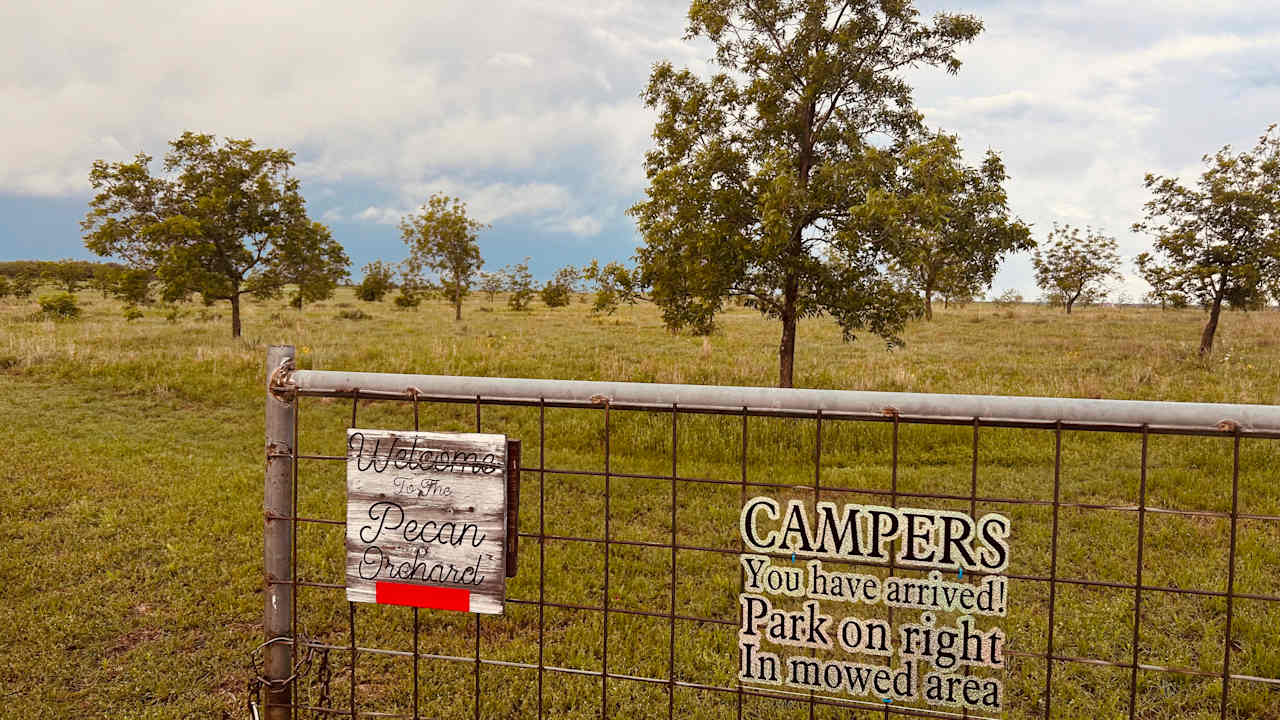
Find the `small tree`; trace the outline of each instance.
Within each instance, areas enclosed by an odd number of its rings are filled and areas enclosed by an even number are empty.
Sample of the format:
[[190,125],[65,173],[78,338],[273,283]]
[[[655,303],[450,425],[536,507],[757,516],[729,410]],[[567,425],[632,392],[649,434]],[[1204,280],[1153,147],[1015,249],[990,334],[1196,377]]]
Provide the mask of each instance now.
[[289,303],[300,310],[304,302],[317,302],[332,297],[338,283],[349,276],[348,268],[350,261],[342,246],[334,240],[329,229],[319,222],[298,223],[289,228],[274,250],[281,256],[277,261],[283,277],[295,289]]
[[634,304],[641,300],[649,300],[644,294],[644,284],[637,269],[629,268],[618,262],[610,262],[601,267],[598,260],[593,259],[588,267],[583,269],[582,275],[585,280],[595,284],[595,292],[591,313],[603,313],[612,315],[621,304]]
[[380,302],[394,287],[393,279],[395,275],[395,270],[393,266],[386,262],[379,260],[365,265],[362,269],[362,279],[356,288],[356,295],[361,300],[371,302]]
[[510,278],[508,304],[511,309],[519,311],[528,309],[531,301],[535,293],[532,276],[528,268],[529,257],[526,257],[524,261],[510,268],[504,267],[503,271],[507,273]]
[[0,301],[12,294],[12,287],[10,281],[6,276],[0,275]]
[[990,285],[990,281],[977,277],[961,268],[953,269],[944,267],[937,278],[937,290],[947,308],[953,306],[962,307],[973,301],[977,297],[981,296]]
[[131,269],[125,268],[116,273],[116,280],[111,289],[111,293],[128,305],[139,305],[151,303],[150,290],[151,276],[148,271],[140,269]]
[[873,189],[855,213],[865,231],[893,249],[894,262],[919,289],[923,299],[925,319],[932,319],[932,300],[936,293],[973,295],[988,288],[1005,254],[1033,249],[1029,228],[1009,212],[1004,184],[1008,177],[999,155],[989,150],[980,168],[964,165],[957,136],[938,133],[908,145],[902,152],[899,166],[884,189]]
[[403,219],[400,226],[403,240],[410,247],[410,257],[406,260],[404,275],[409,278],[423,279],[425,271],[430,270],[438,274],[443,295],[455,306],[455,320],[461,320],[462,299],[468,294],[475,275],[483,263],[478,246],[478,231],[488,226],[467,217],[465,205],[461,200],[444,195],[432,194],[418,212]]
[[[420,271],[420,266],[415,265],[412,260],[407,259],[399,263],[397,287],[399,291],[394,300],[399,307],[417,307],[422,300],[434,297],[441,288],[424,276]],[[445,298],[451,302],[453,298]]]
[[570,304],[575,287],[581,275],[576,268],[570,265],[558,270],[552,280],[548,281],[540,291],[540,295],[544,303],[549,307],[562,307]]
[[78,263],[72,260],[65,259],[60,261],[47,264],[44,275],[45,279],[63,290],[66,294],[73,295],[79,290],[82,283],[91,277],[91,269],[86,267],[87,263]]
[[39,300],[42,315],[54,319],[76,319],[80,313],[80,309],[77,304],[74,295],[65,292],[49,296],[42,296]]
[[583,274],[583,269],[571,265],[567,265],[557,271],[553,279],[556,284],[562,285],[568,289],[570,293],[575,295],[582,292]]
[[1151,290],[1144,296],[1150,304],[1160,304],[1161,310],[1165,310],[1171,303],[1172,297],[1177,293],[1173,285],[1173,273],[1167,269],[1155,263],[1149,252],[1142,252],[1134,260],[1140,275],[1147,284],[1151,286]]
[[109,263],[95,264],[92,277],[87,281],[90,287],[100,292],[103,298],[109,297],[117,283],[120,275],[124,268]]
[[572,298],[572,294],[566,286],[555,284],[555,282],[548,280],[538,292],[539,296],[547,307],[552,308],[568,306]]
[[1145,274],[1165,280],[1170,291],[1182,292],[1208,309],[1209,316],[1201,335],[1199,353],[1203,356],[1211,354],[1223,304],[1244,309],[1261,306],[1280,284],[1280,140],[1272,124],[1260,138],[1252,150],[1235,154],[1229,145],[1201,159],[1209,165],[1192,188],[1175,179],[1147,173],[1144,184],[1154,197],[1144,205],[1145,219],[1132,227],[1154,237],[1154,253],[1139,256],[1139,269]]
[[1023,303],[1024,297],[1016,290],[1011,288],[1004,291],[993,299],[992,302],[997,308],[1006,308]]
[[487,295],[490,303],[494,301],[496,294],[502,291],[506,287],[508,280],[500,269],[499,271],[479,271],[478,276],[480,289]]
[[418,308],[423,296],[411,289],[401,285],[400,291],[394,298],[394,305],[400,309],[414,309]]
[[[89,180],[96,192],[82,225],[86,246],[98,255],[122,257],[131,267],[152,270],[169,300],[198,291],[206,302],[229,301],[233,338],[241,335],[240,300],[245,293],[269,297],[289,283],[288,263],[315,255],[315,262],[337,262],[346,256],[329,252],[327,234],[307,233],[304,227],[309,224],[298,180],[289,174],[294,163],[291,151],[256,147],[252,140],[226,139],[219,144],[212,135],[187,132],[170,143],[162,176],[151,173],[151,157],[141,153],[131,162],[94,161]],[[321,243],[286,252],[280,247],[301,237]]]
[[1077,302],[1089,305],[1107,294],[1106,281],[1117,276],[1120,262],[1117,240],[1091,228],[1086,228],[1083,236],[1077,227],[1055,224],[1044,246],[1037,250],[1033,257],[1037,285],[1047,293],[1059,298],[1069,315]]
[[11,287],[11,292],[16,298],[23,299],[30,297],[38,284],[35,276],[30,272],[24,271],[18,273],[14,278]]

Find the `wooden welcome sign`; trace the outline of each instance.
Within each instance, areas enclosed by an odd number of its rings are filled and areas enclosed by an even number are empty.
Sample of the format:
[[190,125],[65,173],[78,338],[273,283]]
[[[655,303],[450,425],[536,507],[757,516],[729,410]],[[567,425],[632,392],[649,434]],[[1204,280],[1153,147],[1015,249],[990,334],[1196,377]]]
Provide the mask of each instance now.
[[502,614],[506,575],[514,568],[514,558],[509,561],[508,535],[514,542],[515,532],[508,532],[508,494],[515,494],[508,462],[518,453],[518,443],[512,441],[513,454],[504,435],[348,429],[347,473],[346,578],[347,600],[491,614]]

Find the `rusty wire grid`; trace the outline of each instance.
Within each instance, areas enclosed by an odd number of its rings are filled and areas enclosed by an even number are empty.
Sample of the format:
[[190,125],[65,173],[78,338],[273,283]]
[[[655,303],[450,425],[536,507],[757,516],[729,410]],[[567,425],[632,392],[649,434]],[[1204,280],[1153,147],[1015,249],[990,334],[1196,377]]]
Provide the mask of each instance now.
[[[740,537],[736,547],[681,542],[677,514],[682,487],[715,486],[737,489],[741,507],[752,490],[804,492],[828,500],[865,496],[890,499],[893,506],[923,500],[963,502],[975,516],[978,505],[1040,506],[1052,512],[1048,573],[1001,573],[1009,579],[1039,584],[1047,588],[1047,641],[1043,650],[1008,648],[1004,654],[1018,663],[1038,663],[1044,670],[1037,715],[1054,718],[1055,667],[1091,666],[1128,670],[1128,717],[1139,717],[1139,673],[1216,679],[1222,682],[1217,715],[1227,719],[1232,688],[1244,683],[1271,688],[1280,705],[1280,678],[1232,672],[1233,624],[1237,599],[1280,605],[1280,594],[1238,591],[1235,586],[1240,520],[1280,523],[1280,515],[1239,512],[1242,439],[1273,440],[1280,432],[1247,430],[1236,424],[1200,429],[1032,420],[907,416],[897,412],[857,413],[781,408],[724,408],[624,406],[599,397],[589,401],[425,394],[410,385],[399,397],[381,391],[371,397],[358,388],[290,389],[276,372],[273,398],[290,404],[294,422],[287,449],[269,444],[267,462],[287,461],[292,482],[289,512],[272,514],[268,500],[268,545],[273,522],[285,525],[289,563],[288,577],[268,575],[267,587],[287,589],[291,638],[284,649],[322,653],[327,668],[329,652],[349,653],[347,697],[330,697],[328,676],[322,678],[324,704],[308,704],[288,688],[267,697],[267,718],[324,716],[422,718],[422,666],[433,663],[471,666],[472,717],[482,718],[482,668],[509,668],[536,672],[537,718],[551,717],[543,684],[547,674],[598,679],[601,718],[628,716],[610,711],[610,692],[620,683],[638,683],[666,690],[665,717],[681,717],[676,705],[677,690],[701,691],[731,698],[740,719],[747,698],[762,698],[808,708],[810,719],[820,707],[853,710],[875,715],[932,718],[981,717],[966,710],[951,711],[841,699],[808,692],[776,691],[737,683],[713,684],[686,679],[675,650],[681,622],[733,631],[741,620],[679,611],[677,597],[678,552],[736,556],[744,552]],[[299,577],[297,527],[308,525],[345,526],[344,519],[300,516],[298,508],[299,465],[304,462],[346,462],[346,456],[298,452],[299,398],[350,398],[350,427],[356,428],[362,399],[411,405],[415,431],[419,426],[419,408],[424,402],[474,406],[474,430],[482,431],[485,406],[527,407],[537,412],[538,465],[520,467],[518,472],[539,478],[536,523],[523,522],[517,537],[537,544],[538,579],[536,596],[507,595],[505,603],[536,608],[537,662],[523,662],[484,656],[480,615],[473,616],[471,654],[422,652],[419,642],[422,629],[418,608],[402,608],[412,614],[412,635],[402,647],[376,647],[358,643],[359,614],[356,603],[347,603],[348,642],[344,645],[299,636],[299,590],[337,593],[346,589],[342,579]],[[1230,510],[1159,507],[1148,505],[1148,441],[1152,435],[1188,435],[1218,438],[1231,445]],[[1158,595],[1219,598],[1226,602],[1221,671],[1141,662],[1143,601]],[[1229,522],[1227,576],[1221,590],[1148,583],[1143,575],[1149,518],[1157,515]],[[1140,435],[1139,492],[1133,504],[1090,503],[1062,499],[1063,433],[1067,430]],[[1136,517],[1136,572],[1131,583],[1061,574],[1059,570],[1060,515],[1063,510],[1123,512]],[[1079,587],[1132,596],[1131,655],[1124,660],[1066,654],[1057,646],[1054,631],[1059,589]],[[1052,493],[1041,498],[979,495],[979,435],[992,427],[1051,434],[1053,443]],[[900,430],[903,425],[946,425],[973,428],[967,493],[907,491],[899,487]],[[886,423],[891,444],[888,487],[842,487],[822,482],[822,440],[824,429],[840,423]],[[753,418],[788,418],[812,422],[815,443],[811,484],[762,482],[748,477],[748,446]],[[680,418],[689,415],[737,415],[742,426],[737,480],[680,475]],[[619,472],[611,465],[611,414],[621,408],[670,418],[671,450],[670,473]],[[618,604],[611,592],[609,562],[612,547],[645,548],[668,553],[669,606],[665,612]],[[662,482],[671,502],[669,537],[661,541],[618,537],[609,508],[613,480]],[[596,536],[547,532],[546,479],[560,476],[599,478],[604,486],[603,534]],[[596,602],[551,601],[546,597],[547,542],[603,548],[603,593]],[[547,410],[551,407],[600,414],[604,429],[600,469],[547,466]],[[667,675],[637,675],[610,670],[610,619],[623,616],[665,620]],[[600,617],[600,670],[546,663],[548,609],[593,613]],[[412,705],[408,713],[361,706],[357,666],[367,655],[411,659]],[[892,553],[882,567],[892,574],[896,569]],[[268,600],[268,628],[274,625]]]

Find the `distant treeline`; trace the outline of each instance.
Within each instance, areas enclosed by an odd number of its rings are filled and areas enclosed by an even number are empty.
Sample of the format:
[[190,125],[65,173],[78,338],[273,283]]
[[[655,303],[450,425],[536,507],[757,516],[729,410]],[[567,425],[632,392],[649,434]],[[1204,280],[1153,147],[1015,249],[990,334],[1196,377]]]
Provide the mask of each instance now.
[[84,260],[69,260],[53,261],[31,260],[0,261],[0,276],[11,278],[17,278],[22,276],[35,277],[48,277],[65,268],[74,270],[81,281],[87,281],[93,278],[95,274],[110,271],[120,271],[125,269],[124,265],[114,262],[96,262]]

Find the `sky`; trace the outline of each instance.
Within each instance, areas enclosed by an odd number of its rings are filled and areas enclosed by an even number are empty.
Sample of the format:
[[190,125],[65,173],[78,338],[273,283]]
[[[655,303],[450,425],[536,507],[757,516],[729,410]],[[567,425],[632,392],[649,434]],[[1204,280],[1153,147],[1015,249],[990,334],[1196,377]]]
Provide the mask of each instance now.
[[[491,225],[479,238],[488,268],[529,258],[535,277],[548,278],[560,265],[629,259],[640,240],[625,210],[644,196],[643,158],[656,117],[638,98],[653,63],[664,59],[706,74],[711,51],[707,43],[683,41],[687,1],[535,0],[352,3],[224,0],[169,3],[6,1],[0,12],[0,260],[90,258],[78,229],[89,199],[88,171],[93,160],[127,160],[140,151],[161,158],[169,141],[189,129],[293,150],[310,214],[329,225],[358,268],[374,259],[397,261],[406,255],[396,224],[435,191],[459,196],[476,218]],[[942,11],[976,13],[987,29],[959,54],[965,64],[955,76],[928,67],[907,73],[927,125],[958,134],[970,163],[994,148],[1007,163],[1010,206],[1041,241],[1055,222],[1094,226],[1117,238],[1126,262],[1151,243],[1128,228],[1141,217],[1147,171],[1193,180],[1204,167],[1200,157],[1227,145],[1247,149],[1280,114],[1280,5],[1268,1],[1134,0],[1010,1],[916,0],[924,16]],[[1010,257],[993,286],[1037,297],[1029,257]],[[1116,290],[1136,299],[1146,289],[1128,261]]]

